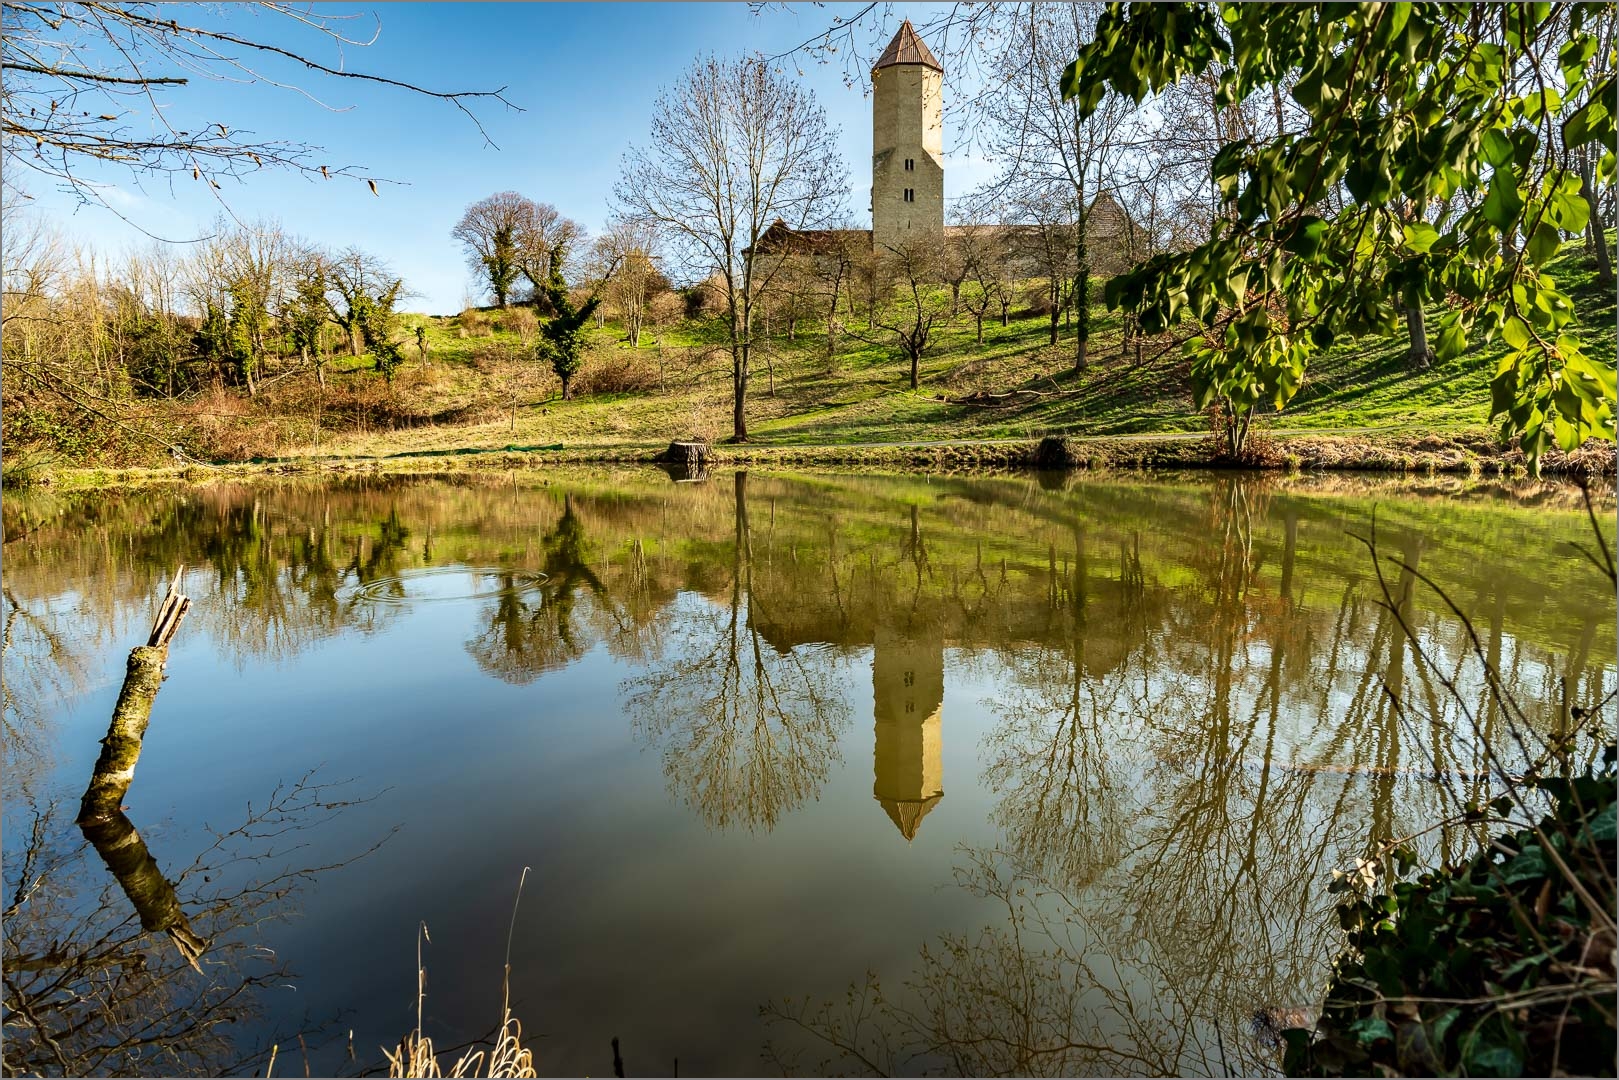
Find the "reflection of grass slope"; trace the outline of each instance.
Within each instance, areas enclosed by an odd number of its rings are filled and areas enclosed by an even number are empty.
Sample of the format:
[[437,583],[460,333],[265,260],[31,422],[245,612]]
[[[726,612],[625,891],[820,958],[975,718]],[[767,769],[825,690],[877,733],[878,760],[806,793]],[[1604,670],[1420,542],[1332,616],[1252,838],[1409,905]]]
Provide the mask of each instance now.
[[[1092,364],[1084,374],[1071,371],[1072,330],[1064,324],[1058,346],[1049,345],[1045,317],[986,322],[981,346],[965,313],[943,328],[921,365],[921,390],[906,388],[907,365],[895,348],[841,335],[837,359],[829,364],[818,319],[802,319],[791,342],[778,324],[760,337],[749,401],[750,431],[761,444],[791,445],[1023,438],[1049,433],[1108,435],[1205,431],[1208,422],[1192,405],[1180,352],[1166,343],[1147,343],[1140,362],[1122,349],[1120,316],[1098,309],[1093,313]],[[517,445],[652,446],[691,432],[718,437],[729,432],[729,358],[718,322],[688,322],[647,334],[632,350],[615,324],[586,331],[589,349],[576,401],[555,400],[556,380],[531,357],[533,334],[503,325],[520,321],[491,311],[471,319],[403,316],[408,332],[424,325],[431,364],[419,366],[413,341],[405,348],[410,364],[386,395],[386,409],[369,387],[379,380],[368,357],[334,360],[331,397],[323,400],[302,373],[269,387],[255,408],[312,414],[325,409],[327,434],[296,451],[364,455]],[[1305,386],[1272,426],[1317,431],[1366,429],[1405,434],[1481,432],[1488,424],[1490,375],[1503,347],[1498,340],[1423,372],[1407,368],[1404,335],[1341,343],[1313,360]],[[1577,252],[1549,265],[1580,309],[1582,342],[1594,357],[1613,362],[1614,295],[1596,287],[1589,260]],[[1013,391],[1030,392],[978,405],[958,403],[975,394],[1005,395]]]
[[[916,506],[927,558],[938,581],[973,581],[982,567],[997,578],[1004,560],[1017,604],[1044,602],[1049,550],[1069,560],[1080,530],[1098,581],[1118,582],[1121,546],[1138,546],[1147,581],[1165,590],[1198,582],[1202,555],[1232,527],[1249,549],[1256,595],[1277,593],[1290,516],[1296,517],[1292,597],[1307,609],[1336,610],[1344,583],[1367,578],[1364,553],[1345,533],[1376,529],[1389,544],[1420,537],[1420,570],[1448,583],[1468,613],[1484,624],[1499,601],[1502,617],[1536,644],[1562,654],[1583,646],[1592,658],[1613,653],[1612,597],[1593,588],[1588,566],[1567,544],[1587,539],[1582,504],[1568,487],[1525,485],[1516,501],[1493,496],[1513,488],[1458,480],[1369,483],[1354,477],[1207,478],[1175,476],[1127,482],[1086,474],[1070,479],[1065,491],[1046,491],[1034,479],[754,473],[748,484],[754,544],[778,553],[768,573],[772,586],[803,594],[804,602],[775,602],[770,610],[809,618],[831,601],[827,546],[835,537],[840,564],[878,564],[879,580],[862,578],[851,608],[867,623],[907,585],[911,506]],[[540,539],[556,526],[568,491],[613,593],[633,568],[635,543],[640,541],[653,591],[662,596],[705,580],[703,567],[730,565],[735,510],[728,475],[705,484],[673,486],[654,469],[578,470],[422,483],[402,478],[355,480],[328,486],[304,482],[214,487],[147,517],[154,496],[20,497],[6,501],[8,535],[26,517],[38,530],[9,554],[7,578],[50,595],[68,565],[73,580],[95,576],[109,529],[124,565],[151,566],[125,583],[138,596],[172,565],[212,566],[238,597],[228,612],[199,599],[197,617],[252,629],[254,604],[283,604],[267,616],[296,620],[298,591],[336,583],[351,565],[373,576],[446,563],[537,571],[546,557]],[[327,632],[343,622],[345,592],[308,616]],[[1481,551],[1515,553],[1506,569],[1480,557]],[[251,508],[259,492],[277,508],[256,520]]]

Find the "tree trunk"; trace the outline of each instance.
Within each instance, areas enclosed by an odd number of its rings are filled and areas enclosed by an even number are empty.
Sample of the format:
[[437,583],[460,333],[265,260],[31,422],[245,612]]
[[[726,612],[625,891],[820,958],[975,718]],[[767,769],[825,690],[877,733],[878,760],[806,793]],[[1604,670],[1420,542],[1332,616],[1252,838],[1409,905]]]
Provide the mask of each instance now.
[[571,378],[568,376],[559,376],[561,384],[561,398],[564,402],[570,399],[570,390]]
[[1435,357],[1428,345],[1426,334],[1425,315],[1420,304],[1406,307],[1405,312],[1410,341],[1408,352],[1408,360],[1415,369],[1427,369]]
[[[1089,331],[1089,291],[1088,287],[1090,268],[1088,253],[1088,207],[1086,203],[1086,169],[1082,161],[1076,180],[1076,199],[1078,212],[1075,237],[1075,275],[1073,291],[1076,330],[1075,373],[1083,372],[1086,366]],[[1076,118],[1074,127],[1075,147],[1081,146],[1081,121]]]
[[983,313],[980,309],[975,315],[976,327],[976,340],[978,345],[983,345],[984,341],[983,324]]
[[1000,321],[1003,328],[1009,326],[1009,303],[1003,301],[1000,305]]
[[349,343],[352,357],[358,358],[362,353],[362,346],[360,328],[357,322],[353,322],[346,328],[349,338]]
[[120,811],[121,802],[132,781],[153,703],[163,680],[163,669],[167,654],[167,647],[137,646],[129,655],[123,684],[90,783],[82,797],[78,821],[82,824],[109,819]]
[[1077,269],[1074,283],[1073,306],[1076,331],[1075,373],[1084,372],[1087,363],[1089,328],[1089,293],[1088,286],[1089,272],[1088,253],[1084,237],[1085,223],[1082,216],[1079,232],[1080,238],[1077,245]]
[[1597,199],[1591,177],[1591,164],[1588,154],[1582,158],[1580,170],[1581,188],[1589,209],[1586,236],[1588,251],[1593,251],[1596,259],[1596,283],[1603,289],[1612,290],[1615,284],[1615,274],[1613,264],[1597,209]]
[[1057,324],[1062,318],[1062,291],[1057,285],[1057,275],[1052,273],[1051,282],[1051,288],[1047,288],[1047,297],[1051,302],[1051,345],[1057,345]]
[[919,388],[919,364],[920,352],[914,348],[910,350],[910,370],[909,383],[910,389],[915,390]]

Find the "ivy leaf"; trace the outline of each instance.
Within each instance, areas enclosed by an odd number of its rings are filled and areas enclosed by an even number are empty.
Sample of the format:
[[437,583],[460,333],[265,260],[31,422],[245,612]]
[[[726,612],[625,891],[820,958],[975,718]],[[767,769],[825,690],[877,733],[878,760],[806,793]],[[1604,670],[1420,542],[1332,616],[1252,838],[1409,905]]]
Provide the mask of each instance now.
[[1369,1045],[1381,1039],[1393,1039],[1394,1031],[1391,1025],[1382,1017],[1371,1016],[1358,1019],[1348,1026],[1348,1031],[1363,1045]]

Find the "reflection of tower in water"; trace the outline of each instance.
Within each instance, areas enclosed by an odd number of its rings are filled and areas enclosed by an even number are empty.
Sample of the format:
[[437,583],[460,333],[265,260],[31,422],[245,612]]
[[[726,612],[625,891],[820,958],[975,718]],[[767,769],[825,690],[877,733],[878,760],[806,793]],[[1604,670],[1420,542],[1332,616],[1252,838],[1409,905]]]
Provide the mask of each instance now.
[[942,763],[941,718],[943,690],[943,638],[911,639],[880,628],[876,635],[873,660],[875,712],[874,796],[907,840],[913,839],[923,818],[942,798]]

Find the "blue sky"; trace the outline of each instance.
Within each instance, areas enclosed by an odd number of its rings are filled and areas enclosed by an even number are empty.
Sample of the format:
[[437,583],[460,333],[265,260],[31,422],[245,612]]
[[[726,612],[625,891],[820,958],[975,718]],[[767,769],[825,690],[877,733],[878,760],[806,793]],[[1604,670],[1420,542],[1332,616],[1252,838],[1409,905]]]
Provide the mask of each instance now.
[[[166,96],[174,124],[221,122],[264,139],[294,139],[325,147],[331,165],[354,164],[370,175],[401,181],[373,196],[363,183],[309,180],[287,172],[263,171],[218,193],[241,220],[274,216],[293,234],[337,248],[353,243],[387,258],[417,295],[407,307],[439,313],[454,312],[477,291],[450,231],[468,203],[508,188],[553,205],[594,232],[604,224],[625,148],[646,140],[653,100],[700,53],[782,52],[862,6],[796,4],[755,14],[744,4],[485,4],[415,3],[321,8],[322,14],[356,12],[350,36],[369,37],[376,17],[381,28],[377,43],[341,56],[348,67],[441,89],[493,89],[504,85],[519,114],[492,102],[476,110],[496,148],[485,145],[475,126],[450,105],[397,91],[273,70],[346,111],[323,108],[294,91],[273,86],[197,81]],[[206,233],[222,206],[204,186],[188,179],[135,184],[124,171],[87,174],[110,183],[107,200],[141,228],[168,239],[188,239]],[[866,214],[870,153],[870,103],[863,86],[846,87],[842,63],[809,64],[802,75],[842,135],[843,156],[850,169],[850,208],[857,216]],[[24,178],[42,211],[59,221],[71,237],[111,253],[147,240],[101,207],[76,208],[73,199]],[[220,19],[239,32],[307,48],[334,67],[340,58],[335,47],[310,35],[291,35],[280,21],[228,6]],[[984,175],[983,167],[955,157],[947,163],[947,198],[962,194]],[[908,15],[919,22],[931,5],[896,4],[882,12],[887,35]]]

